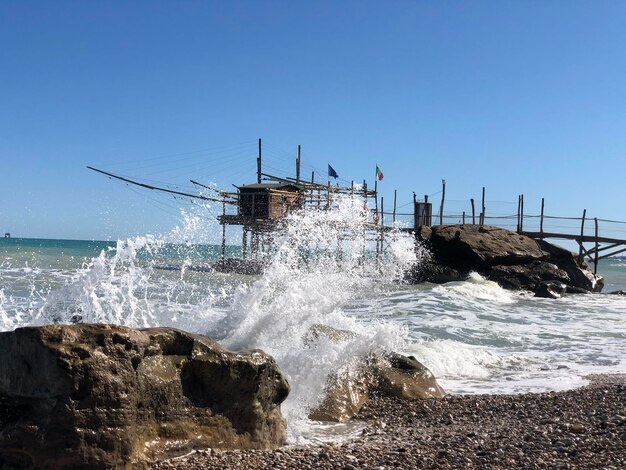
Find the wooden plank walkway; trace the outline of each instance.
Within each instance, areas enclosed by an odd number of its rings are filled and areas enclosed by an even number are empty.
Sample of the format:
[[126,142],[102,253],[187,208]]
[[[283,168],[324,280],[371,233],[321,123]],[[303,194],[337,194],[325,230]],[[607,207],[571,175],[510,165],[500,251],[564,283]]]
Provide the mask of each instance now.
[[572,240],[578,242],[593,242],[615,244],[622,244],[626,245],[626,240],[604,237],[596,237],[593,235],[577,235],[560,233],[542,232],[536,232],[520,231],[519,233],[534,239],[542,239],[546,238],[555,239],[563,239]]

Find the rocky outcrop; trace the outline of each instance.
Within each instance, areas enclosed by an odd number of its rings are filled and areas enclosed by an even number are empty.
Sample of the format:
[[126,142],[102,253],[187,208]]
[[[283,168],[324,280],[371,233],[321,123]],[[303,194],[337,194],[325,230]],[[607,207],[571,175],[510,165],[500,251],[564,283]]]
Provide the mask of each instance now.
[[69,326],[59,325],[18,329],[0,334],[0,463],[3,468],[134,468],[146,466],[148,461],[204,447],[225,448],[274,448],[286,442],[286,424],[279,407],[290,389],[272,358],[260,351],[228,352],[209,338],[168,328],[137,330],[118,326],[81,324]]
[[569,251],[542,240],[538,241],[517,233],[496,227],[471,225],[449,225],[447,226],[424,227],[418,235],[419,240],[430,249],[432,255],[430,259],[415,268],[408,276],[411,281],[440,283],[463,280],[472,272],[476,272],[508,289],[523,289],[537,292],[545,282],[555,282],[564,284],[568,293],[597,292],[603,288],[603,278],[592,273],[586,264],[579,266],[577,256]]
[[567,289],[566,285],[561,282],[555,281],[542,281],[535,292],[535,297],[543,298],[556,299],[562,297],[566,293]]
[[432,398],[438,398],[443,397],[445,393],[429,370],[412,356],[405,356],[395,353],[387,353],[383,355],[371,354],[356,358],[351,365],[330,378],[324,399],[309,415],[312,420],[343,422],[356,415],[363,406],[373,397],[389,397],[409,399]]

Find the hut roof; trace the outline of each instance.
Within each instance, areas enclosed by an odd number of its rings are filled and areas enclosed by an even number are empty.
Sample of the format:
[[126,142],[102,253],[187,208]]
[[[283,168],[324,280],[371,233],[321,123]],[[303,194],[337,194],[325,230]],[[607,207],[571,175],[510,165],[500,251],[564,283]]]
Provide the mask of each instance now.
[[256,184],[251,184],[239,186],[238,187],[239,190],[269,190],[273,189],[278,190],[287,190],[285,189],[301,190],[302,188],[301,186],[295,183],[254,183]]

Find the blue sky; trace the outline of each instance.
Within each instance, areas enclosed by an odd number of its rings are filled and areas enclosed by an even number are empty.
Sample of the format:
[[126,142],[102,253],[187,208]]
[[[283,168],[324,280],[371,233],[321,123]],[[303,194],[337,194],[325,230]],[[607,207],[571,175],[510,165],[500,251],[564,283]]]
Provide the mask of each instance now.
[[386,173],[380,189],[388,208],[396,188],[400,205],[411,201],[413,191],[438,199],[442,178],[446,178],[450,212],[469,210],[469,198],[479,199],[482,186],[487,188],[488,212],[515,213],[518,194],[525,193],[526,213],[538,213],[541,197],[545,197],[547,214],[578,216],[585,207],[591,216],[625,220],[626,76],[626,4],[619,2],[493,2],[374,2],[358,1],[278,2],[132,2],[2,1],[0,5],[0,231],[11,230],[14,236],[87,239],[112,239],[166,231],[178,223],[176,201],[159,201],[88,171],[86,165],[181,185],[197,175],[224,184],[248,182],[254,176],[256,139],[262,136],[270,164],[276,169],[291,168],[298,144],[302,145],[304,162],[322,170],[330,162],[342,178],[373,181],[375,164]]

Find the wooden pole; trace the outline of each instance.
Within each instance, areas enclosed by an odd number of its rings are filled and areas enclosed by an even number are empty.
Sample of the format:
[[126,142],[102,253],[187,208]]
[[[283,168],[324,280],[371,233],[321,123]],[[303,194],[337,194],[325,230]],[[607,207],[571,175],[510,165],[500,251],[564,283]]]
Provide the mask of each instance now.
[[315,173],[316,172],[312,171],[311,181],[312,185],[314,183],[314,179]]
[[257,169],[257,183],[259,184],[261,183],[262,163],[262,141],[259,137],[258,142],[258,148]]
[[382,254],[383,248],[384,226],[384,197],[381,197],[380,210],[380,222],[379,235],[376,242],[377,244],[377,251],[378,261],[380,261],[380,255]]
[[221,254],[221,259],[225,259],[226,234],[226,224],[224,219],[226,214],[226,203],[224,200],[223,205],[223,210],[222,229],[222,233]]
[[259,239],[257,230],[253,229],[251,232],[250,237],[250,253],[251,259],[255,259],[257,258],[258,248]]
[[594,274],[597,274],[598,261],[599,249],[598,234],[599,236],[598,219],[594,217],[595,227],[595,244],[594,265]]
[[520,222],[521,204],[521,195],[518,195],[518,199],[517,218],[517,231],[519,234],[520,230]]
[[485,187],[482,187],[482,209],[480,219],[480,224],[481,228],[484,224],[485,222]]
[[519,223],[519,228],[520,232],[523,232],[524,230],[524,196],[522,193],[522,210],[520,214]]
[[247,254],[247,232],[248,230],[246,226],[243,226],[242,245],[242,258],[246,260]]
[[473,198],[470,199],[472,211],[472,224],[475,225],[475,202]]
[[301,156],[301,145],[298,145],[298,153],[296,163],[296,182],[299,183],[300,181],[300,176]]
[[330,209],[331,200],[330,193],[331,183],[329,179],[328,181],[327,198],[327,209]]
[[541,198],[541,219],[539,219],[539,232],[543,233],[543,207],[545,202],[545,198]]
[[378,217],[378,204],[377,187],[377,179],[375,179],[374,194],[375,192],[375,211]]
[[462,224],[465,225],[465,211],[463,211],[462,220]]
[[367,184],[365,180],[363,180],[363,189],[364,203],[364,207],[367,212],[368,210],[368,201],[367,188]]
[[446,186],[445,179],[442,179],[442,196],[440,208],[440,225],[443,225],[443,216],[445,197],[445,192]]
[[397,194],[397,190],[394,190],[394,198],[393,213],[393,217],[392,222],[393,220],[393,225],[395,225],[396,219],[396,212]]
[[413,192],[413,200],[414,206],[413,204],[414,214],[414,229],[417,229],[418,227],[418,220],[417,205],[417,201],[415,192]]
[[582,265],[583,259],[583,247],[584,227],[586,215],[586,209],[584,209],[583,212],[581,226],[581,237],[579,241],[579,265]]
[[[363,234],[362,232],[363,240],[362,254],[361,263],[363,264],[365,263],[366,255],[367,242],[366,237],[366,227],[363,223]],[[366,216],[366,223],[368,218],[368,203],[367,188],[367,184],[365,180],[363,180],[363,186],[364,204],[364,208]]]

